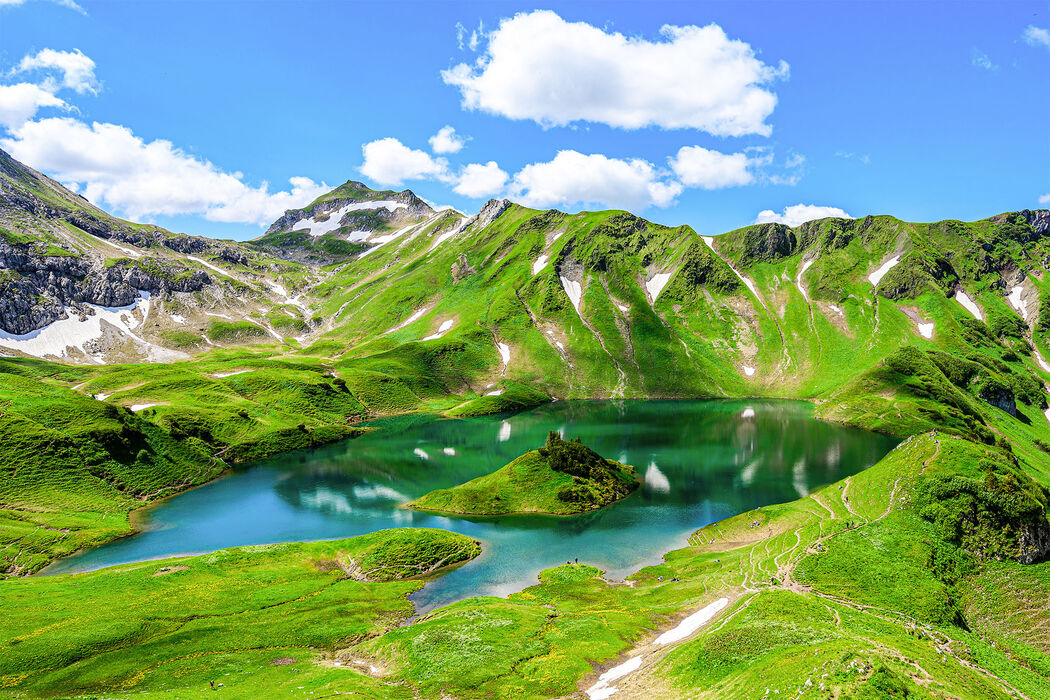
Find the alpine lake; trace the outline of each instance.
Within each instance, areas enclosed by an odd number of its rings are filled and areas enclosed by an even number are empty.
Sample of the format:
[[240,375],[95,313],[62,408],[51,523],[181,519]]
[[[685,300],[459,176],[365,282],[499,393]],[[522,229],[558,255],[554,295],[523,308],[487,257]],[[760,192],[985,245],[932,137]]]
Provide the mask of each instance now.
[[[605,570],[608,579],[618,580],[646,565],[659,562],[664,552],[684,546],[689,535],[704,525],[763,506],[789,501],[873,465],[899,442],[893,437],[816,420],[806,402],[762,400],[596,400],[559,401],[514,415],[460,419],[421,414],[367,422],[377,430],[354,439],[319,448],[289,453],[237,468],[227,476],[139,511],[132,518],[141,532],[53,563],[43,575],[84,571],[119,564],[245,545],[343,538],[399,526],[449,529],[481,540],[484,552],[476,559],[429,582],[412,597],[419,613],[474,595],[505,595],[536,583],[539,571],[577,559]],[[496,470],[528,450],[540,447],[551,429],[569,439],[577,437],[601,455],[634,466],[643,484],[634,494],[602,510],[571,517],[531,515],[478,518],[447,517],[405,509],[402,505],[432,490],[454,486]]]

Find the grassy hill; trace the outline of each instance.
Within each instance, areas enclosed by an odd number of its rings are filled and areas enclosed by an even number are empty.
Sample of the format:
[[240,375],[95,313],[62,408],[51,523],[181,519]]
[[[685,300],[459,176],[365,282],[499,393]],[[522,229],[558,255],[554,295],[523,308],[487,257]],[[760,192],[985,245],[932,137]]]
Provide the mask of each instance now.
[[434,512],[484,516],[532,513],[558,515],[572,515],[591,511],[610,505],[627,496],[637,488],[638,482],[633,468],[601,457],[577,441],[567,442],[551,431],[543,448],[526,453],[495,472],[451,488],[432,491],[406,505],[411,508]]
[[[586,690],[614,665],[637,664],[615,683],[621,697],[756,697],[769,688],[771,697],[1049,697],[1050,667],[1041,593],[1048,590],[1050,439],[1047,399],[1050,316],[1050,213],[1015,211],[972,222],[909,223],[887,216],[751,226],[711,238],[616,211],[569,214],[492,201],[475,217],[432,211],[395,229],[392,217],[334,263],[280,258],[260,247],[197,240],[113,219],[5,156],[0,158],[3,246],[63,271],[83,257],[96,275],[149,275],[170,285],[131,312],[143,339],[95,359],[143,359],[147,345],[186,353],[183,361],[94,364],[88,353],[45,362],[5,344],[0,366],[0,566],[13,577],[0,583],[19,626],[0,642],[0,694],[199,694],[222,673],[227,693],[250,698],[291,689],[397,697],[558,697]],[[358,546],[328,543],[273,548],[259,571],[239,554],[205,555],[194,563],[135,565],[59,579],[19,579],[60,555],[126,534],[133,508],[217,476],[230,463],[352,436],[361,418],[433,410],[462,415],[520,409],[554,398],[741,396],[805,398],[823,418],[907,438],[875,467],[791,503],[770,505],[700,529],[683,548],[616,585],[582,563],[541,572],[539,584],[504,598],[466,599],[400,627],[411,611],[402,595],[417,584],[376,583],[312,562]],[[412,195],[370,191],[350,183],[289,217],[291,224],[357,203]],[[9,319],[47,306],[28,293],[32,275],[3,270]],[[666,644],[659,635],[713,602],[723,605],[706,626]],[[264,597],[278,573],[301,577],[294,586],[250,609],[229,607],[246,591]],[[517,469],[484,477],[506,504],[518,496]],[[213,581],[158,568],[217,566],[232,577],[224,589]],[[161,615],[131,589],[163,594],[181,612]],[[173,290],[190,269],[213,281],[195,292]],[[113,633],[62,647],[63,635],[111,628]],[[80,594],[120,607],[116,623],[103,605],[77,605]],[[36,217],[21,201],[46,202],[58,216]],[[526,484],[543,483],[535,456],[529,458]],[[54,613],[24,604],[36,596],[54,602]],[[386,601],[366,612],[356,604],[363,599]]]

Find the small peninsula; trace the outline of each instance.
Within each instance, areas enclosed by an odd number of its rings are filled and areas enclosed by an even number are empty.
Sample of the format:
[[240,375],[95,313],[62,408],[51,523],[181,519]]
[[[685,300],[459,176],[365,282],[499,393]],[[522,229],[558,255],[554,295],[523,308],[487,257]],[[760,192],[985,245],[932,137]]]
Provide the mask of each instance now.
[[565,442],[557,432],[551,431],[543,447],[528,452],[496,471],[452,488],[435,490],[406,505],[411,508],[424,511],[482,516],[533,513],[538,514],[571,515],[597,510],[625,498],[639,486],[633,467],[602,457],[581,443],[579,438]]

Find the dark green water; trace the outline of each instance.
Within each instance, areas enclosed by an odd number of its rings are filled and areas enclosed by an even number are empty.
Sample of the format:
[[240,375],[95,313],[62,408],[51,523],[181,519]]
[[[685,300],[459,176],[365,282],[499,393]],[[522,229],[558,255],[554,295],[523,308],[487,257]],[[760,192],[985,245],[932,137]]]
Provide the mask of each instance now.
[[[453,420],[416,416],[374,422],[383,429],[354,440],[270,459],[167,501],[147,512],[144,532],[56,563],[47,574],[88,570],[121,563],[249,544],[341,538],[393,527],[439,527],[482,539],[485,551],[478,559],[428,584],[414,597],[420,611],[476,594],[503,595],[535,583],[538,571],[576,558],[606,570],[613,579],[660,560],[662,553],[683,545],[691,532],[701,526],[759,506],[793,500],[816,488],[862,470],[876,462],[898,442],[886,436],[816,421],[807,403],[777,401],[565,401],[509,417]],[[572,518],[521,516],[476,520],[421,514],[397,506],[436,488],[449,487],[493,471],[524,452],[542,445],[548,430],[559,430],[567,437],[578,437],[602,455],[635,465],[645,484],[633,495],[605,510]]]

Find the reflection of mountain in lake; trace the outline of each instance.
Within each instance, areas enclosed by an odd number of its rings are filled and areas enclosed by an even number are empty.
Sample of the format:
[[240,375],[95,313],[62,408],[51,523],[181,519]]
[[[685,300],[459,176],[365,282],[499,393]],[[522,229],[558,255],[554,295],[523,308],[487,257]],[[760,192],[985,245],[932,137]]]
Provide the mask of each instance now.
[[[231,476],[174,498],[151,510],[148,531],[60,562],[55,571],[74,571],[164,555],[255,543],[346,537],[391,527],[440,527],[476,537],[485,543],[483,556],[428,585],[412,598],[423,610],[473,594],[503,594],[533,583],[537,571],[577,557],[620,577],[660,558],[661,554],[682,544],[691,531],[712,521],[762,505],[792,500],[812,489],[873,464],[896,443],[889,437],[812,420],[809,405],[797,402],[751,401],[562,401],[517,415],[453,420],[419,415],[373,422],[380,429],[345,443],[283,455],[237,471]],[[575,437],[605,456],[636,466],[643,483],[636,493],[607,508],[576,517],[520,516],[469,519],[440,516],[408,510],[399,506],[434,489],[453,486],[498,469],[521,454],[542,444],[550,429]]]

